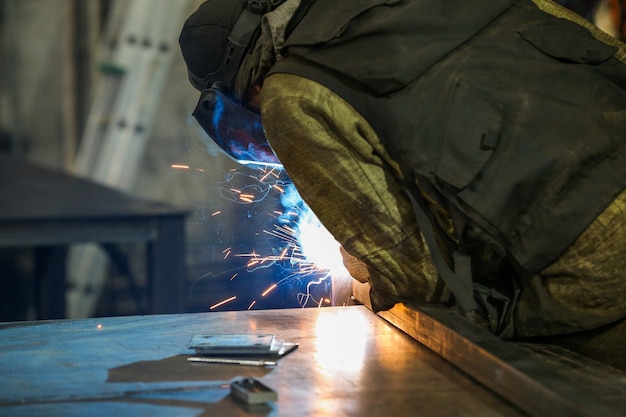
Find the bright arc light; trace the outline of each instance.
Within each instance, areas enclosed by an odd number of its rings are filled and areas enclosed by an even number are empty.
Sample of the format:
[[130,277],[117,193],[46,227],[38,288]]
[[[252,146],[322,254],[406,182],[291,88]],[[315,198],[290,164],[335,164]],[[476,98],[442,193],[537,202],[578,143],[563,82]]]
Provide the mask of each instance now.
[[300,250],[304,257],[319,269],[324,270],[328,270],[331,276],[343,276],[349,274],[344,265],[339,249],[340,245],[321,223],[309,208],[302,213],[298,224],[299,232],[298,240],[300,245]]

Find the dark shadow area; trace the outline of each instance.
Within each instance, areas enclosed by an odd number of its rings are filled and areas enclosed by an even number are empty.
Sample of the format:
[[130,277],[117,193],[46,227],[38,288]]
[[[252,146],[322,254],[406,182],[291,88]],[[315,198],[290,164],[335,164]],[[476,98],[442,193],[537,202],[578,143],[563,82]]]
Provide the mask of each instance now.
[[[128,390],[124,396],[124,401],[178,407],[186,407],[204,410],[199,416],[225,416],[266,415],[272,410],[272,406],[268,404],[248,405],[230,396],[230,381],[243,376],[260,378],[271,372],[272,368],[226,364],[202,364],[187,362],[188,355],[181,354],[160,360],[135,362],[115,368],[109,370],[107,383],[137,383],[138,390]],[[174,382],[184,382],[198,381],[182,387],[146,389],[144,383]]]
[[27,320],[33,294],[32,265],[31,250],[23,248],[0,248],[0,282],[2,286],[2,291],[0,291],[0,322],[20,321]]
[[243,374],[260,378],[271,372],[272,368],[226,364],[218,364],[192,363],[187,361],[188,355],[182,354],[155,361],[143,361],[132,363],[115,368],[109,370],[107,382],[111,383],[148,382],[199,381],[216,381],[226,383],[232,379]]

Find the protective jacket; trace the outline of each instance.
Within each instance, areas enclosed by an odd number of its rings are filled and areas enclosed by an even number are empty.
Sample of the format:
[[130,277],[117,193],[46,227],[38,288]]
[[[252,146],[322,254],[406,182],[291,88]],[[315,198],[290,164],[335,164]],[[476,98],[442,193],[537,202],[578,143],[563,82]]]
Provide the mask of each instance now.
[[[626,72],[624,44],[596,33],[571,20],[555,17],[552,10],[569,15],[552,2],[523,0],[374,0],[351,1],[316,0],[297,14],[279,60],[270,71],[296,74],[317,81],[340,95],[368,120],[396,161],[426,185],[421,189],[452,212],[459,212],[471,227],[480,229],[486,238],[526,273],[534,274],[553,262],[626,186]],[[459,228],[458,239],[463,243],[464,235]]]

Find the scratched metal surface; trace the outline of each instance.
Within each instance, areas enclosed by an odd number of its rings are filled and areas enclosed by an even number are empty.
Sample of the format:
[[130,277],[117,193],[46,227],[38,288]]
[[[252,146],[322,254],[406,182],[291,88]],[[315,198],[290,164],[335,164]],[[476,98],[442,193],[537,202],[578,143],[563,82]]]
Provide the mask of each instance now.
[[[125,317],[0,325],[0,415],[4,417],[21,416],[192,416],[359,416],[521,416],[519,411],[362,306],[315,309],[297,309]],[[288,341],[299,343],[299,348],[279,361],[277,366],[265,368],[226,364],[200,364],[186,362],[187,344],[192,335],[216,333],[269,333]],[[251,409],[229,397],[228,383],[235,378],[255,376],[278,393],[278,401]]]

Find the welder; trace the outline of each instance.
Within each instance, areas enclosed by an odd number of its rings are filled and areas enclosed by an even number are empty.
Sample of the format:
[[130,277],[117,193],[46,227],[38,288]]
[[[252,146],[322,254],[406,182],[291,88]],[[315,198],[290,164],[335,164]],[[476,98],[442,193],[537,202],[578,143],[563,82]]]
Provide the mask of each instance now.
[[[626,46],[550,0],[207,0],[186,20],[179,40],[192,85],[203,93],[194,114],[202,126],[226,151],[236,156],[222,138],[233,131],[248,144],[261,144],[266,138],[303,198],[342,246],[347,266],[355,279],[369,282],[373,310],[390,309],[395,303],[436,302],[448,305],[502,337],[510,339],[545,338],[626,369]],[[225,110],[261,116],[262,129],[226,128],[236,117],[224,115]]]

